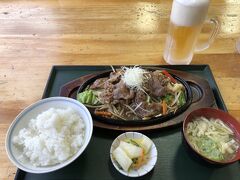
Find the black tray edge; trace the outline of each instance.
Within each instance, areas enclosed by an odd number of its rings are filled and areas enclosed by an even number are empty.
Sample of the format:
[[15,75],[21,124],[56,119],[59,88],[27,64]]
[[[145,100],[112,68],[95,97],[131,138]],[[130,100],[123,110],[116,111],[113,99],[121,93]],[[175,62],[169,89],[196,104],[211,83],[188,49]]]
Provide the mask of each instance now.
[[42,99],[47,98],[47,94],[49,93],[49,89],[51,89],[48,87],[52,86],[51,83],[53,80],[56,74],[56,70],[57,66],[53,65],[55,66],[52,66],[52,67],[49,74],[48,79],[45,86],[42,97]]
[[[214,86],[215,84],[216,89],[212,89],[213,91],[214,97],[216,93],[217,94],[218,94],[219,97],[217,98],[215,98],[217,106],[218,105],[220,104],[222,106],[221,109],[227,112],[228,112],[228,110],[223,99],[221,94],[219,90],[219,88],[217,84],[211,69],[209,65],[205,65],[207,66],[205,67],[209,69],[208,73],[209,72],[213,80]],[[220,103],[221,101],[223,103]],[[220,98],[220,102],[219,101]],[[215,91],[217,92],[214,92]]]
[[[217,100],[217,98],[214,99],[218,102],[216,102],[217,105],[221,105],[222,107],[221,109],[225,111],[227,111],[227,109],[222,97],[212,72],[210,66],[207,64],[202,64],[200,65],[159,65],[141,65],[144,66],[151,66],[162,67],[171,69],[175,67],[179,67],[175,69],[177,70],[181,70],[181,68],[187,67],[192,69],[192,67],[197,70],[202,69],[200,70],[204,70],[208,69],[209,74],[210,73],[212,80],[213,78],[213,83],[216,88],[217,89],[213,89],[217,92],[213,92],[215,98],[215,93],[217,93],[220,100]],[[53,65],[49,74],[48,79],[43,92],[42,99],[47,98],[49,91],[50,88],[48,87],[52,86],[51,83],[53,80],[56,74],[57,69],[66,68],[70,68],[83,67],[87,68],[95,66],[100,67],[107,67],[107,65],[66,65]],[[20,169],[17,169],[14,179],[15,180],[23,180],[27,172],[24,171]],[[120,66],[122,65],[114,65],[114,67]]]

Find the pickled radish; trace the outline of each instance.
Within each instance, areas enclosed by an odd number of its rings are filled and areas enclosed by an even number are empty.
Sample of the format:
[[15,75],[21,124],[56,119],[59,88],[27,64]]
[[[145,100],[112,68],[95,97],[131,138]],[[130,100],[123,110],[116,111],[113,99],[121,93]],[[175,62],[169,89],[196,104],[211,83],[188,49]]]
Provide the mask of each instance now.
[[144,149],[144,153],[147,154],[151,148],[152,144],[152,142],[149,138],[143,137],[140,143],[141,147]]
[[122,168],[126,171],[128,171],[129,167],[131,166],[133,162],[127,155],[122,148],[118,147],[113,151],[113,156],[114,158]]
[[144,137],[142,138],[135,138],[137,139],[131,138],[127,138],[120,141],[119,145],[113,152],[113,157],[117,162],[122,169],[126,171],[129,171],[129,169],[138,169],[148,161],[149,156],[149,152],[152,146],[152,141],[148,138]]
[[136,158],[141,156],[143,149],[135,145],[122,141],[121,140],[119,147],[121,147],[127,154],[131,159]]

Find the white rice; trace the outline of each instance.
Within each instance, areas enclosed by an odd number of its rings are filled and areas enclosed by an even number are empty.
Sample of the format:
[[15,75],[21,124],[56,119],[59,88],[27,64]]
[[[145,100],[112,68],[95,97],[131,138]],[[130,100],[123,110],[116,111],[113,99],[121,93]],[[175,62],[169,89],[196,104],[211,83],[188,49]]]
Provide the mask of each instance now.
[[83,143],[85,130],[85,125],[81,117],[71,108],[63,109],[59,109],[51,108],[38,115],[35,119],[31,119],[27,127],[20,130],[18,135],[13,138],[13,142],[16,147],[20,148],[23,152],[21,156],[18,157],[20,161],[30,160],[30,163],[36,166],[47,166],[57,164],[64,161],[68,159],[72,156],[79,150]]

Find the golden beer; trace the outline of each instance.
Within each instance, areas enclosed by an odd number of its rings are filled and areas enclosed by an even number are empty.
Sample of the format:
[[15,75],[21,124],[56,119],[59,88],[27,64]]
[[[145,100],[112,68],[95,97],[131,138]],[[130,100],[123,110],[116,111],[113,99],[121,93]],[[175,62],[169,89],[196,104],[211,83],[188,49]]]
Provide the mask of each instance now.
[[171,22],[170,21],[168,36],[166,41],[168,41],[166,43],[169,47],[166,46],[165,49],[164,58],[167,59],[171,59],[173,64],[188,64],[188,63],[192,58],[194,49],[197,39],[198,36],[201,30],[202,25],[198,25],[187,27],[189,26],[178,26]]
[[198,36],[200,34],[202,26],[205,20],[209,4],[209,0],[174,0],[173,2],[170,20],[169,28],[167,36],[165,48],[164,53],[164,58],[167,63],[172,64],[188,64],[191,62],[193,55]]

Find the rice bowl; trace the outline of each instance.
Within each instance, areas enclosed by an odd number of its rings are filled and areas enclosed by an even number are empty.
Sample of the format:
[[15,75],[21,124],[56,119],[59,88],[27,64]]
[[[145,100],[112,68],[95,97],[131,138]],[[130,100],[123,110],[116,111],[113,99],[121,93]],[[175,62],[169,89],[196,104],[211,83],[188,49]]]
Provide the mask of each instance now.
[[85,123],[83,122],[82,117],[77,114],[72,108],[68,107],[65,109],[61,109],[51,108],[45,111],[40,114],[35,118],[31,119],[27,127],[20,130],[17,136],[14,136],[12,140],[16,148],[20,149],[24,152],[17,158],[22,162],[29,160],[35,167],[54,165],[63,162],[75,154],[82,145],[83,143],[85,127]]
[[[87,146],[90,140],[92,135],[93,125],[91,116],[87,108],[80,103],[75,100],[69,98],[61,97],[53,97],[51,98],[47,98],[39,101],[35,103],[28,107],[20,113],[12,123],[7,133],[6,140],[6,149],[9,159],[19,168],[25,171],[33,173],[44,173],[54,171],[63,167],[69,164],[73,161],[79,156],[80,156]],[[80,146],[75,147],[76,152],[70,153],[65,157],[59,157],[63,160],[49,162],[45,162],[44,166],[44,159],[40,164],[42,165],[36,164],[34,166],[33,162],[25,157],[23,161],[19,159],[23,152],[21,148],[17,147],[14,144],[13,140],[19,133],[21,129],[28,127],[31,119],[36,118],[40,114],[45,111],[49,110],[49,108],[65,109],[68,107],[72,108],[79,116],[81,116],[84,123],[83,140],[79,139]],[[44,126],[50,126],[45,123]],[[76,138],[74,142],[74,144],[76,143]]]

